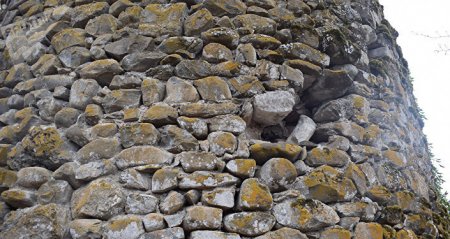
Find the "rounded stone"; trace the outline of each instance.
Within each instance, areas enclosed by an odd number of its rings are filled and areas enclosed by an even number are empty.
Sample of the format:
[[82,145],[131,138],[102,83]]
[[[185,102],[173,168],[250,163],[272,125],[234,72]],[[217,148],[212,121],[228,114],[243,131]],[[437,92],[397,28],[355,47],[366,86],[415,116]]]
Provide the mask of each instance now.
[[294,164],[288,160],[283,158],[273,158],[265,163],[261,168],[259,174],[258,178],[265,184],[269,187],[272,192],[280,191],[286,188],[290,184],[294,182],[297,176],[297,172],[296,168]]

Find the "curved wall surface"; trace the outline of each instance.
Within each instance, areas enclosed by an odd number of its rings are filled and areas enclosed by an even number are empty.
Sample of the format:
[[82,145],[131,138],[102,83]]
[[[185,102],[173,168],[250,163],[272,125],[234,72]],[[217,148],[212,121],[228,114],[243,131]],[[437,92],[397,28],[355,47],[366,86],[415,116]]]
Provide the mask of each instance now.
[[423,122],[414,98],[407,65],[396,42],[397,33],[383,17],[383,7],[375,0],[110,0],[6,0],[0,13],[0,238],[8,238],[209,239],[268,239],[345,238],[364,239],[449,238],[448,218],[439,206],[427,142],[422,131]]

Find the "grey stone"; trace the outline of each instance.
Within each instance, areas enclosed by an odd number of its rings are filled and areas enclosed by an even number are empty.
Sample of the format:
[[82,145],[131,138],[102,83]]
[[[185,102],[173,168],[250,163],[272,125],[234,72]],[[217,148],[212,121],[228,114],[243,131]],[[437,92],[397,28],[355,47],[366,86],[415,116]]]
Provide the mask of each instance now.
[[131,168],[125,170],[120,173],[119,178],[119,182],[123,184],[123,187],[128,189],[147,190],[150,188],[150,182],[151,184],[150,178],[147,177],[143,174],[137,171],[136,169]]
[[159,102],[163,100],[165,95],[165,86],[162,82],[157,79],[151,78],[146,78],[142,81],[141,88],[142,92],[143,104],[146,106],[150,106],[154,103],[155,103]]
[[119,90],[114,90],[107,94],[103,101],[103,109],[104,107],[106,113],[109,113],[129,108],[136,108],[140,105],[141,97],[141,91],[136,89],[123,89]]
[[81,65],[90,61],[91,59],[91,55],[90,51],[86,48],[85,47],[73,46],[75,47],[71,47],[67,48],[60,52],[58,56],[59,59],[65,67],[75,68]]
[[68,209],[62,206],[51,203],[53,204],[42,205],[38,205],[34,207],[16,211],[6,218],[3,226],[4,230],[0,234],[0,238],[63,238],[65,234],[67,226],[70,221],[70,213]]
[[70,93],[69,105],[74,108],[81,110],[84,110],[87,105],[92,103],[93,102],[92,98],[97,95],[98,91],[100,90],[100,86],[99,85],[95,80],[89,79],[79,79],[73,83]]
[[234,233],[228,233],[217,231],[211,231],[204,230],[200,231],[195,231],[191,232],[191,239],[213,239],[211,238],[218,239],[241,239],[241,238],[238,234]]
[[344,95],[351,86],[352,86],[353,80],[345,71],[337,70],[339,71],[327,70],[323,70],[323,76],[319,78],[317,82],[308,89],[303,97],[307,105],[314,106],[326,101],[335,99]]
[[[117,167],[122,170],[131,167],[141,166],[143,165],[156,164],[160,165],[169,164],[172,162],[173,156],[172,154],[164,150],[151,146],[135,146],[130,148],[123,150],[117,155],[115,157]],[[152,155],[152,157],[148,157],[148,155]]]
[[158,213],[152,213],[145,215],[142,219],[145,230],[148,232],[156,231],[157,230],[161,230],[165,228],[164,218],[162,214]]
[[184,205],[185,201],[185,200],[184,196],[180,193],[175,191],[171,191],[161,202],[159,205],[160,211],[165,214],[173,214],[182,209]]
[[115,138],[99,138],[87,144],[80,149],[77,154],[81,163],[84,163],[97,160],[103,159],[107,159],[111,158],[121,151],[120,142]]
[[126,197],[125,212],[128,214],[135,214],[142,215],[151,213],[156,211],[158,205],[158,201],[159,201],[157,197],[148,194],[140,193],[131,193]]
[[185,80],[181,79],[177,77],[172,77],[167,81],[166,86],[166,97],[163,102],[170,103],[174,103],[193,102],[197,102],[200,98],[196,89],[191,83]]
[[316,129],[316,125],[314,121],[312,119],[305,115],[301,115],[299,120],[296,126],[291,134],[286,141],[286,142],[296,144],[302,143],[300,142],[304,141],[309,141],[310,139],[313,135]]
[[234,135],[228,132],[217,131],[217,132],[210,133],[208,136],[208,140],[210,148],[210,152],[214,153],[215,155],[220,156],[224,155],[226,153],[230,153],[230,154],[234,153],[237,148],[237,143],[238,145],[237,139]]
[[172,168],[166,167],[168,168],[163,168],[158,170],[153,174],[152,179],[152,192],[157,193],[162,193],[167,192],[178,187],[178,175],[180,174],[180,170],[177,168]]
[[201,198],[202,203],[205,205],[214,207],[218,207],[224,209],[224,210],[233,208],[235,204],[234,200],[235,196],[235,191],[236,191],[235,187],[220,187],[215,189],[207,190],[203,190]]
[[106,220],[116,215],[123,213],[125,204],[125,196],[122,187],[110,179],[106,178],[100,178],[90,183],[86,186],[75,191],[71,200],[71,204],[72,216],[75,218],[94,218]]
[[236,184],[239,179],[227,173],[219,173],[203,171],[197,171],[188,175],[182,176],[178,186],[181,189],[211,189],[217,187],[231,186]]
[[26,188],[37,189],[43,184],[50,180],[51,176],[51,171],[41,167],[29,167],[25,168],[22,168],[17,174],[17,179],[16,184],[19,186],[25,187]]
[[102,235],[102,221],[97,219],[77,219],[72,221],[71,221],[69,225],[68,226],[68,232],[73,239],[81,239],[85,238],[96,239],[100,239],[102,238],[101,233]]
[[170,228],[159,230],[158,230],[148,233],[143,234],[139,239],[184,239],[185,237],[184,231],[183,228],[177,227],[173,227],[175,228]]
[[66,204],[70,203],[71,195],[72,197],[73,190],[69,183],[67,181],[59,180],[51,180],[41,185],[41,186],[38,190],[36,194],[37,194],[38,203],[41,204],[48,204],[52,203],[61,204]]
[[62,127],[67,128],[76,123],[78,117],[81,113],[80,111],[74,108],[66,107],[56,113],[54,119],[55,124],[58,128]]
[[198,118],[191,118],[183,116],[181,116],[177,118],[177,122],[180,127],[186,130],[198,139],[203,139],[207,137],[208,133],[208,126],[206,120],[205,120]]
[[[227,114],[225,115],[221,115],[213,117],[214,118],[204,120],[205,124],[208,123],[209,131],[214,132],[220,131],[224,131],[232,133],[236,135],[238,135],[246,130],[246,122],[240,117],[236,115]],[[186,118],[189,119],[191,118]]]
[[145,51],[152,46],[152,38],[144,36],[138,35],[130,35],[132,36],[122,38],[122,39],[106,44],[104,48],[106,53],[110,55],[118,61],[123,59],[127,54]]
[[273,91],[258,95],[254,98],[253,105],[254,109],[253,116],[254,121],[266,126],[271,125],[275,125],[281,122],[288,114],[292,112],[295,103],[294,96],[290,93],[286,91]]
[[105,160],[101,161],[97,161],[91,162],[81,165],[76,169],[75,174],[75,178],[78,180],[87,181],[91,181],[102,176],[105,176],[113,173],[117,170],[116,169],[115,165],[109,160]]
[[176,156],[176,160],[180,162],[182,167],[185,172],[190,173],[197,171],[210,171],[217,170],[219,166],[219,160],[214,154],[207,152],[200,152],[191,151],[187,152],[182,152]]
[[199,146],[198,140],[187,131],[176,126],[172,125],[167,125],[159,129],[161,134],[161,146],[165,148],[168,151],[172,153],[179,153],[183,151],[187,151],[198,150]]
[[166,54],[159,52],[137,52],[126,55],[123,59],[122,59],[120,63],[124,70],[128,71],[132,71],[143,72],[149,69],[150,68],[155,67],[160,64],[159,63],[166,55]]

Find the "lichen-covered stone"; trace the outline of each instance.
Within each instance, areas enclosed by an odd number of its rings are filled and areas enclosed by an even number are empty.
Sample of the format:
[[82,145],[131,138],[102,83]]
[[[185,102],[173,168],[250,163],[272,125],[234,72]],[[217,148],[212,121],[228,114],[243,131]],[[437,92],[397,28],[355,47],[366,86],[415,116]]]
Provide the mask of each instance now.
[[238,0],[227,1],[221,0],[217,1],[211,0],[205,0],[204,5],[212,14],[216,16],[231,15],[237,15],[242,14],[246,11],[246,6],[242,1]]
[[145,232],[143,227],[142,220],[139,216],[133,215],[123,215],[112,218],[104,225],[104,228],[103,234],[104,238],[113,239],[128,238],[133,239],[137,239]]
[[203,100],[212,101],[217,101],[215,102],[221,101],[228,100],[232,98],[230,90],[226,82],[219,77],[209,77],[205,78],[194,81],[194,85],[195,85],[200,95]]
[[251,236],[255,237],[265,233],[271,230],[274,226],[276,222],[275,217],[268,213],[260,212],[242,212],[240,213],[236,213],[230,214],[224,217],[224,226],[227,231],[238,233],[245,236]]
[[163,102],[170,103],[195,102],[197,102],[200,98],[196,89],[191,83],[180,78],[176,77],[172,77],[167,81],[166,86],[166,97]]
[[188,151],[197,150],[199,146],[198,140],[187,131],[176,126],[172,125],[167,125],[161,128],[160,127],[161,139],[161,146],[171,153],[179,153],[183,151]]
[[79,72],[80,76],[83,78],[91,79],[95,79],[101,86],[106,86],[110,84],[114,76],[121,74],[123,70],[119,63],[115,60],[111,59],[105,59],[103,60],[99,60],[83,65]]
[[141,239],[183,239],[185,238],[185,234],[183,228],[177,227],[172,227],[174,228],[170,228],[153,231],[154,232],[145,233],[139,238]]
[[223,213],[221,209],[211,207],[199,206],[193,206],[186,209],[186,215],[183,220],[183,228],[188,231],[197,230],[209,230],[220,229],[222,222],[222,215]]
[[256,169],[256,161],[252,159],[237,159],[233,160],[230,160],[226,165],[226,167],[228,171],[236,176],[243,178],[250,178],[254,176]]
[[180,170],[176,168],[163,168],[158,170],[153,174],[152,179],[152,191],[155,193],[161,193],[169,191],[178,187],[178,176],[180,172]]
[[269,187],[271,191],[280,191],[286,188],[290,184],[294,182],[297,175],[297,171],[293,163],[286,159],[282,158],[272,158],[263,165],[260,170],[258,178],[265,184]]
[[182,167],[185,172],[190,173],[197,171],[213,171],[219,168],[219,160],[214,154],[206,152],[201,152],[189,151],[187,152],[183,152],[177,155],[175,159],[180,161]]
[[68,209],[60,205],[54,204],[40,205],[34,207],[16,211],[7,217],[3,225],[4,230],[0,234],[1,239],[2,238],[63,238],[66,232],[66,229],[70,220],[70,213]]
[[328,165],[334,167],[342,167],[346,165],[346,164],[350,162],[350,157],[343,151],[337,149],[319,148],[313,148],[308,154],[307,158],[305,159],[305,163],[311,166],[315,167],[323,165]]
[[303,231],[314,231],[330,226],[332,226],[338,223],[340,219],[336,212],[330,207],[317,200],[307,200],[300,198],[292,200],[288,200],[281,203],[275,204],[272,210],[277,220],[281,225],[289,227]]
[[68,28],[61,31],[54,35],[51,41],[52,46],[54,47],[57,53],[59,53],[63,50],[70,47],[75,46],[79,46],[86,47],[87,45],[86,40],[85,42],[86,33],[83,29],[75,28]]
[[214,132],[210,134],[209,133],[208,140],[210,147],[210,152],[214,153],[215,155],[220,156],[225,155],[223,154],[228,153],[232,154],[237,148],[237,141],[236,137],[232,134],[227,132],[223,132],[217,131],[219,132]]
[[293,162],[293,161],[297,160],[300,155],[302,151],[301,147],[297,145],[284,143],[257,143],[250,146],[251,157],[256,160],[257,163],[261,165],[268,161],[269,159],[278,157],[287,159]]
[[209,9],[200,9],[186,18],[184,25],[185,34],[189,36],[197,35],[213,27],[214,27],[214,18],[212,14],[207,10]]
[[151,123],[157,127],[164,125],[169,124],[175,123],[178,116],[178,113],[176,109],[165,103],[158,103],[153,105],[152,105],[144,114],[142,118],[143,122],[150,123]]
[[121,151],[120,143],[118,139],[112,138],[99,138],[87,144],[80,149],[77,153],[80,162],[84,163],[97,160],[111,158]]
[[193,231],[190,236],[191,236],[191,239],[206,239],[210,238],[221,239],[239,239],[241,238],[238,234],[234,233],[228,233],[217,231],[212,231],[202,230],[200,231]]
[[286,227],[284,227],[277,230],[269,232],[261,236],[254,238],[257,239],[276,239],[281,238],[300,239],[307,239],[307,236],[298,230]]
[[147,35],[152,36],[169,35],[174,36],[181,35],[182,31],[183,21],[187,15],[188,9],[186,3],[176,3],[172,4],[150,4],[146,6],[142,17],[143,24],[140,25],[141,30],[145,32]]
[[69,105],[74,108],[81,110],[85,110],[86,106],[92,103],[93,103],[93,97],[97,95],[98,91],[100,90],[100,86],[97,82],[97,81],[90,79],[79,79],[73,83],[70,93]]
[[71,200],[71,209],[73,218],[96,218],[105,220],[124,212],[125,197],[121,187],[115,182],[110,179],[102,178],[91,182],[86,186],[75,191]]
[[118,111],[129,108],[134,108],[138,107],[141,101],[141,92],[140,90],[130,89],[122,89],[120,90],[114,90],[105,96],[104,101],[102,105],[106,112],[107,113]]
[[201,198],[202,203],[208,206],[217,207],[224,209],[229,209],[233,208],[235,204],[234,200],[235,196],[235,187],[218,187],[220,188],[216,188],[209,190],[203,190],[203,192]]
[[324,202],[349,201],[356,195],[357,191],[355,186],[351,180],[347,178],[342,176],[337,170],[329,166],[321,166],[315,170],[305,177],[303,181],[305,186],[308,188],[308,197],[314,199]]
[[132,146],[147,145],[154,145],[158,143],[160,139],[160,134],[157,130],[152,124],[148,123],[133,123],[129,124],[126,124],[119,129],[120,135],[120,140],[123,147],[128,148]]
[[244,210],[254,211],[255,210],[259,210],[263,211],[270,210],[272,206],[273,200],[270,191],[269,187],[262,183],[257,179],[251,178],[246,180],[241,184],[240,192],[238,198],[238,207]]
[[[115,157],[117,168],[122,169],[138,166],[153,164],[158,164],[162,165],[171,163],[174,156],[170,153],[161,149],[151,146],[135,146],[130,148],[123,150]],[[152,157],[148,157],[148,155],[152,155]]]
[[208,126],[206,121],[202,119],[198,118],[193,118],[182,116],[181,116],[177,118],[177,122],[180,127],[186,130],[198,139],[203,139],[207,137],[208,133]]
[[382,239],[383,237],[383,229],[381,225],[377,223],[367,223],[361,222],[356,225],[355,232],[355,237],[358,238],[377,239]]
[[182,189],[209,189],[217,187],[227,186],[231,186],[237,183],[238,180],[239,179],[227,173],[219,173],[203,171],[197,171],[193,173],[182,177],[179,183],[179,187]]

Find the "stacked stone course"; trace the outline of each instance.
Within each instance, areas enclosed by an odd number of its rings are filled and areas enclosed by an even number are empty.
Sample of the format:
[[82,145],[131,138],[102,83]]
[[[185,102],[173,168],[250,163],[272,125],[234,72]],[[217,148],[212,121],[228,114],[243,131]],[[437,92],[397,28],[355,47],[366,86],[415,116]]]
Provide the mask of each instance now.
[[423,122],[414,98],[407,65],[396,42],[397,33],[384,18],[382,6],[374,0],[34,0],[7,0],[0,11],[0,238],[8,238],[205,239],[332,239],[410,239],[449,238],[449,219],[439,210],[427,140],[422,132]]

